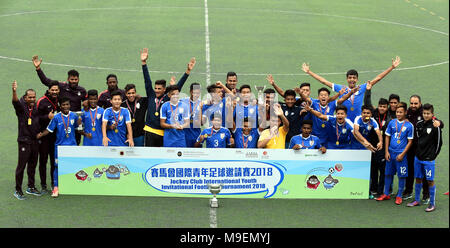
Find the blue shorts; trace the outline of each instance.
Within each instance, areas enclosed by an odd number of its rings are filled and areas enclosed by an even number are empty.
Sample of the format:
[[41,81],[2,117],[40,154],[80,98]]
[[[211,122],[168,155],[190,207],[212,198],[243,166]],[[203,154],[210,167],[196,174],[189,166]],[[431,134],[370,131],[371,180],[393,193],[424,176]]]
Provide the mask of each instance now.
[[389,151],[390,155],[390,161],[386,160],[385,175],[393,175],[397,174],[399,178],[400,177],[407,177],[408,175],[408,166],[407,157],[406,155],[404,156],[402,161],[397,161],[396,158],[400,153]]
[[415,157],[414,162],[414,176],[415,178],[419,178],[421,179],[425,177],[426,180],[429,181],[434,181],[435,169],[435,161],[422,161]]

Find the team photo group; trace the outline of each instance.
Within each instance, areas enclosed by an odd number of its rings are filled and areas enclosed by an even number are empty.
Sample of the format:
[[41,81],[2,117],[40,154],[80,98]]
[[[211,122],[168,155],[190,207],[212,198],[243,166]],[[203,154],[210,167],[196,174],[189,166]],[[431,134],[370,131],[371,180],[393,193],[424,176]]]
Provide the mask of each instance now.
[[[19,90],[25,93],[21,96],[17,92],[21,82],[12,82],[12,101],[18,121],[18,164],[15,172],[16,184],[14,195],[19,200],[27,199],[21,189],[25,170],[28,177],[26,194],[38,196],[49,194],[53,197],[58,197],[58,146],[125,146],[251,149],[317,149],[317,153],[326,153],[328,149],[366,149],[371,151],[370,198],[379,201],[389,200],[392,196],[397,205],[408,199],[407,207],[426,205],[425,211],[431,212],[436,209],[436,187],[434,183],[435,161],[441,149],[444,123],[435,116],[433,105],[421,99],[420,95],[408,96],[408,100],[401,100],[398,91],[372,102],[371,95],[374,86],[401,64],[400,57],[393,58],[388,68],[369,81],[359,83],[358,71],[351,69],[346,74],[346,84],[336,84],[313,72],[308,62],[298,67],[321,85],[317,92],[311,92],[311,84],[307,82],[293,82],[291,89],[281,89],[272,75],[268,74],[263,86],[259,86],[238,82],[238,73],[228,71],[224,83],[219,81],[207,85],[196,82],[185,85],[196,64],[196,58],[191,58],[184,73],[178,81],[173,76],[168,82],[162,78],[152,82],[147,63],[149,52],[145,47],[140,54],[145,92],[137,92],[135,84],[119,84],[118,75],[110,74],[106,76],[106,90],[84,88],[77,70],[68,71],[66,80],[60,81],[48,78],[41,67],[42,61],[36,54],[32,59],[39,81],[48,88],[42,96],[35,89]],[[39,173],[41,189],[36,188],[35,177],[37,169]],[[50,165],[50,177],[51,185],[47,185],[47,161]],[[397,175],[398,191],[393,193],[393,183]],[[189,87],[188,95],[181,92]]]

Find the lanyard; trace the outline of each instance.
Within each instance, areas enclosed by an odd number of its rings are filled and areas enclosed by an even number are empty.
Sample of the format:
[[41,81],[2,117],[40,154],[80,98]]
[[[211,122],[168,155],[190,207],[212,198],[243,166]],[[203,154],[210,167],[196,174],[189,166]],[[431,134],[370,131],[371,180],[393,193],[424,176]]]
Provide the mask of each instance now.
[[46,96],[44,94],[44,98],[48,100],[51,104],[53,106],[53,110],[56,111],[57,110],[57,106]]
[[161,103],[164,98],[164,96],[162,96],[159,101],[157,100],[159,99],[155,98],[156,109],[155,109],[157,112]]
[[[312,145],[308,146],[305,146],[304,143],[304,139],[302,136],[302,145],[301,143],[302,147],[308,148],[313,146]],[[311,137],[310,135],[309,137]]]

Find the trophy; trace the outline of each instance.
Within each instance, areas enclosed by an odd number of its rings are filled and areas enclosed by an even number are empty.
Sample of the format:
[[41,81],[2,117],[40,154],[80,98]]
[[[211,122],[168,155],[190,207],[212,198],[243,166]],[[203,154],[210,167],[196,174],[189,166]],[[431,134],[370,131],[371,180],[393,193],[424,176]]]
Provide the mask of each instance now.
[[[81,111],[77,111],[74,113],[76,113],[79,119],[81,119],[83,114],[83,112]],[[79,125],[76,129],[76,130],[81,131],[85,130],[84,129],[83,124],[82,122],[81,125]]]
[[266,87],[265,85],[263,86],[256,86],[255,84],[255,89],[257,90],[258,94],[258,101],[259,103],[263,102],[263,91],[264,91]]
[[208,184],[209,191],[213,194],[213,198],[211,199],[210,200],[210,207],[213,208],[218,208],[218,198],[217,200],[216,195],[220,192],[222,188],[220,184]]

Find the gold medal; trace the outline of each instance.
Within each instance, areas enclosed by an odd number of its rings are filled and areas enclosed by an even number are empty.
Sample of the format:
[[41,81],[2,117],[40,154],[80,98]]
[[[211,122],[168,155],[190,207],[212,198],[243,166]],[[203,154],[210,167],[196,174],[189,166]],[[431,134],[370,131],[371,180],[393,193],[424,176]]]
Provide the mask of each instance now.
[[67,132],[66,137],[69,138],[69,134]]
[[132,120],[133,124],[135,122],[135,118],[133,118]]
[[352,111],[354,111],[354,108],[352,107],[349,109]]
[[336,141],[336,145],[339,145],[339,141]]
[[155,114],[155,116],[159,116],[159,112],[155,112],[154,116]]
[[118,133],[118,129],[115,129],[115,133]]
[[92,127],[92,131],[95,131],[96,130],[95,127]]
[[206,134],[205,133],[204,138],[207,138],[208,136],[208,134]]
[[321,125],[323,129],[324,127],[325,129],[325,124],[324,123]]
[[397,143],[400,144],[402,142],[399,140],[397,140]]
[[32,123],[32,119],[30,118],[28,118],[28,125],[31,125]]

